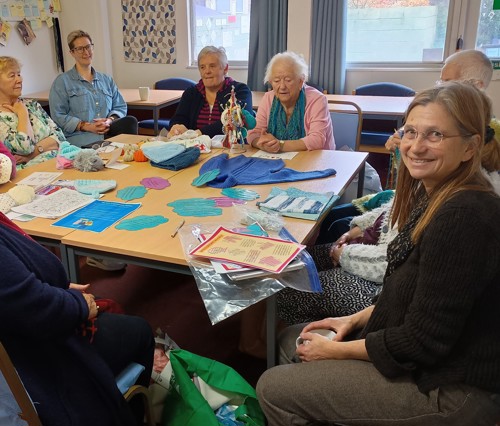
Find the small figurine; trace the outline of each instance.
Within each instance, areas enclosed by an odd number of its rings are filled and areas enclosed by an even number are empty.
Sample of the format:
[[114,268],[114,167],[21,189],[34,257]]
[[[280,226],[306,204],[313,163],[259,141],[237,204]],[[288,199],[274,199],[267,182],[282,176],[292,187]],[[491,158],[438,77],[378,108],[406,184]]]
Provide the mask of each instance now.
[[241,107],[241,106],[237,101],[234,91],[234,85],[231,90],[230,97],[221,115],[221,121],[223,125],[223,131],[225,135],[223,142],[223,146],[231,149],[232,152],[244,152],[245,150],[244,145],[247,134],[247,130],[255,127],[256,123],[255,117],[249,112]]

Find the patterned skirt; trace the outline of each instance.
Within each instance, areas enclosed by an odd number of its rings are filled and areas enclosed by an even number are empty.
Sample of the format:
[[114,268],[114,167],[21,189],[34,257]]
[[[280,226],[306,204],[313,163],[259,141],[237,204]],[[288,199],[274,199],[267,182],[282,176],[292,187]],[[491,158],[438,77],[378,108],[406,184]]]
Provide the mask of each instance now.
[[381,291],[381,285],[343,271],[341,267],[333,267],[329,252],[331,244],[326,244],[307,248],[313,258],[317,267],[320,281],[323,290],[321,293],[303,292],[288,287],[277,294],[277,311],[280,318],[290,325],[295,324],[320,320],[327,317],[351,315],[371,305],[373,297]]

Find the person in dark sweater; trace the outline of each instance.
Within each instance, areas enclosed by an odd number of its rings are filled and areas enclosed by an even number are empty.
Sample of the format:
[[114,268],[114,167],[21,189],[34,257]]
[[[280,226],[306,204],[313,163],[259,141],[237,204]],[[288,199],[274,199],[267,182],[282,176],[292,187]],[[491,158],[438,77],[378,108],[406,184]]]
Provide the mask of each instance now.
[[[500,264],[497,257],[500,244],[500,199],[479,167],[487,125],[490,121],[491,103],[484,93],[469,84],[450,82],[419,93],[410,105],[406,114],[401,149],[402,160],[392,214],[392,223],[398,223],[399,233],[388,247],[388,264],[382,291],[373,305],[353,315],[326,319],[286,329],[281,336],[281,363],[303,361],[272,368],[264,373],[257,384],[258,398],[271,426],[330,424],[356,425],[491,426],[500,418]],[[311,330],[328,329],[337,332],[332,341]],[[304,342],[296,346],[295,339],[300,335]]]
[[56,256],[33,240],[0,212],[0,249],[3,269],[0,284],[0,340],[6,349],[35,407],[44,426],[138,426],[136,415],[130,410],[116,384],[115,377],[133,361],[146,367],[138,380],[138,384],[149,386],[153,362],[154,346],[153,333],[148,323],[143,318],[98,311],[99,302],[87,291],[89,286],[69,283],[63,265]]
[[188,130],[194,130],[200,135],[207,135],[211,137],[223,134],[221,116],[224,106],[228,102],[232,87],[234,87],[236,99],[241,106],[253,115],[252,102],[252,93],[246,84],[238,82],[227,76],[228,70],[228,61],[225,51],[222,47],[205,46],[198,55],[198,67],[201,78],[196,85],[185,90],[180,101],[175,114],[170,121],[169,137],[176,136],[184,133]]

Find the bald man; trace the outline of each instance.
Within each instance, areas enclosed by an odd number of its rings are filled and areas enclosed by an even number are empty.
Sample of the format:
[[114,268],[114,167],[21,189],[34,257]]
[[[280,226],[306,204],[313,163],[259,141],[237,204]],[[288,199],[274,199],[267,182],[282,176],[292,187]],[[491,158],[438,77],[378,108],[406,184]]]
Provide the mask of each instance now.
[[[493,69],[491,61],[483,52],[476,50],[463,50],[450,55],[446,60],[442,68],[440,78],[437,82],[438,85],[443,82],[452,81],[468,82],[474,85],[481,90],[486,90],[492,78]],[[399,132],[396,132],[388,139],[385,145],[386,149],[393,151],[399,144],[401,140]]]

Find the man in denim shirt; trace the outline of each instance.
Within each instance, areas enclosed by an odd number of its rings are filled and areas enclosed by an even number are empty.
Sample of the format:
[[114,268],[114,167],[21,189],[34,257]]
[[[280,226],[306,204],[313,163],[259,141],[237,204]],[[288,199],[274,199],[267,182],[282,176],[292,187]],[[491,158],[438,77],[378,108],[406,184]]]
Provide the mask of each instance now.
[[120,133],[128,133],[137,134],[137,120],[131,116],[127,116],[127,106],[112,77],[98,72],[92,67],[93,45],[90,35],[82,30],[77,30],[70,33],[67,39],[70,52],[76,62],[75,67],[57,77],[51,87],[49,99],[50,109],[52,118],[62,129],[68,141],[72,144],[80,147],[88,145]]

